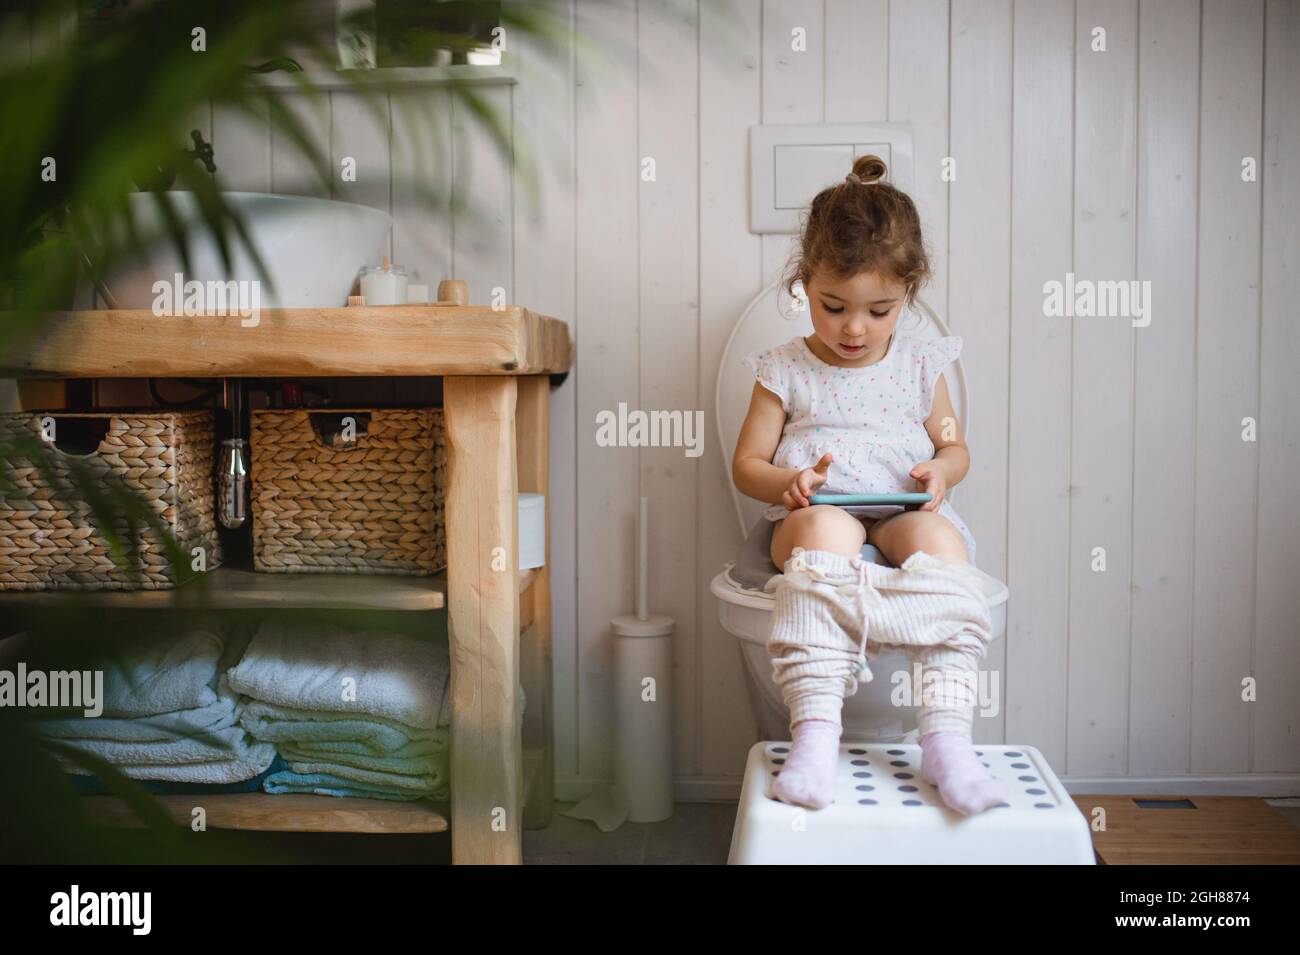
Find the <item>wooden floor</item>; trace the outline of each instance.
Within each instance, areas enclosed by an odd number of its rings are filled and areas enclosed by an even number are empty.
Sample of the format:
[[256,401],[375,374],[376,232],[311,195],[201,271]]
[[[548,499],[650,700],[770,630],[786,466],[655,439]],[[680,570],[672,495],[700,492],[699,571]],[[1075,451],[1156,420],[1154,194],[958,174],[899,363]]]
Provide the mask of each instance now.
[[1079,795],[1072,797],[1091,824],[1097,809],[1104,810],[1105,830],[1094,829],[1092,839],[1100,862],[1107,864],[1193,865],[1300,864],[1300,824],[1262,799],[1252,797],[1198,797],[1092,796]]
[[[1278,810],[1256,797],[1188,797],[1196,809],[1139,808],[1132,800],[1163,797],[1075,796],[1076,803],[1087,818],[1095,807],[1105,808],[1107,831],[1092,833],[1099,864],[1300,864],[1300,809]],[[679,804],[672,819],[656,824],[627,824],[610,833],[601,833],[593,823],[564,817],[562,805],[547,828],[524,833],[525,864],[725,864],[736,810],[736,804]]]
[[[1087,818],[1098,808],[1105,809],[1105,831],[1094,831],[1093,842],[1100,864],[1139,864],[1300,864],[1300,807],[1274,808],[1262,799],[1239,797],[1187,797],[1195,808],[1142,808],[1133,801],[1154,797],[1075,796],[1075,802]],[[289,841],[275,844],[285,858],[303,857],[319,863],[352,861],[425,863],[450,860],[449,844],[440,846],[445,859],[437,859],[438,844],[427,841],[447,836],[447,807],[309,796],[270,796],[251,794],[204,799],[210,829],[235,839],[239,830],[266,830]],[[604,834],[591,822],[561,815],[572,803],[557,803],[549,826],[522,834],[525,864],[725,864],[737,804],[678,804],[672,818],[655,824],[628,824]],[[124,833],[138,824],[114,798],[87,797],[99,821]],[[166,797],[164,807],[180,825],[189,826],[193,797]],[[229,861],[237,861],[261,843],[242,849],[234,842]]]

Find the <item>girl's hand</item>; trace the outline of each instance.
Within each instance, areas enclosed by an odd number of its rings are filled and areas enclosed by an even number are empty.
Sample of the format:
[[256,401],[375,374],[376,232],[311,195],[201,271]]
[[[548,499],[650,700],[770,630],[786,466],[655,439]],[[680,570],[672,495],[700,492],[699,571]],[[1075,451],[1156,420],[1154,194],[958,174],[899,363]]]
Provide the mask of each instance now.
[[946,476],[942,468],[935,459],[917,464],[910,470],[909,475],[918,481],[921,485],[920,490],[932,494],[932,500],[919,506],[919,510],[928,511],[937,510],[942,501],[947,488]]
[[828,469],[833,456],[828,452],[823,454],[817,464],[812,467],[800,470],[793,479],[789,488],[782,493],[782,504],[791,510],[809,506],[808,496],[817,488],[823,485],[828,479]]

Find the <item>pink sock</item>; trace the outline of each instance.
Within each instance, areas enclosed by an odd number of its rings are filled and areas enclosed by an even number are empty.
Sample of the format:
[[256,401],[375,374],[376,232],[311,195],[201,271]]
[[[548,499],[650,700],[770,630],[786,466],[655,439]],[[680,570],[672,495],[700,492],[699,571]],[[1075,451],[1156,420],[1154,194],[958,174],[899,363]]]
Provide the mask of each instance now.
[[1007,799],[1010,793],[1004,783],[991,777],[974,752],[972,740],[962,735],[951,732],[932,732],[921,737],[920,742],[923,754],[921,770],[924,779],[937,787],[944,803],[954,810],[966,815],[984,811]]
[[826,720],[808,719],[793,726],[791,752],[771,787],[774,795],[781,801],[817,809],[823,808],[832,801],[835,773],[838,763],[841,725]]

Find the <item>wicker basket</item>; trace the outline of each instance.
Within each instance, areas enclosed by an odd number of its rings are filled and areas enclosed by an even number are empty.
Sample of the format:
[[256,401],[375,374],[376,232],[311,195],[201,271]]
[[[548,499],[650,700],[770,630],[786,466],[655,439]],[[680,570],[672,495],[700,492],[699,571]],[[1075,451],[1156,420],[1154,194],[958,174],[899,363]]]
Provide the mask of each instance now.
[[[73,457],[107,480],[114,478],[142,498],[173,534],[188,557],[194,547],[203,547],[207,570],[218,566],[221,556],[214,515],[213,484],[214,416],[211,411],[160,412],[160,411],[96,413],[29,412],[0,414],[0,433],[6,439],[42,439],[42,419],[54,419],[54,440],[46,459],[58,479],[54,488],[33,460],[15,457],[7,471],[17,490],[0,499],[0,590],[111,590],[164,589],[174,586],[174,576],[162,544],[148,528],[139,529],[132,566],[124,569],[113,561],[107,544],[97,532],[90,505],[58,487],[69,488]],[[89,432],[88,454],[72,454],[68,433]]]
[[[257,571],[287,573],[376,573],[429,575],[446,566],[444,509],[447,453],[442,409],[372,409],[264,410],[252,412],[251,455],[254,566]],[[356,433],[350,436],[342,429],[350,418]]]

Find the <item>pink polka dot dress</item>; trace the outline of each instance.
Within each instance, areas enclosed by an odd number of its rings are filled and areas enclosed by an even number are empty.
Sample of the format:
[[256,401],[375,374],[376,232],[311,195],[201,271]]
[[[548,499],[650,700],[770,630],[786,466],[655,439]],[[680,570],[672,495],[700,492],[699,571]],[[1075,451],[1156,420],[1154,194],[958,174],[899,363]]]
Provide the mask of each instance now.
[[[801,469],[815,465],[825,451],[833,455],[826,482],[815,493],[852,494],[914,492],[922,488],[908,473],[916,464],[933,458],[936,450],[923,424],[931,411],[934,385],[943,369],[961,354],[962,340],[958,335],[924,340],[896,332],[885,356],[870,366],[849,368],[832,365],[817,357],[802,336],[771,349],[750,354],[743,359],[762,385],[779,397],[788,418],[772,462],[777,467]],[[975,564],[975,542],[972,533],[945,497],[937,510],[951,521],[965,541],[970,562]],[[846,513],[882,518],[901,509],[897,506],[845,506]],[[770,505],[763,515],[771,521],[781,520],[791,512],[783,505]]]

